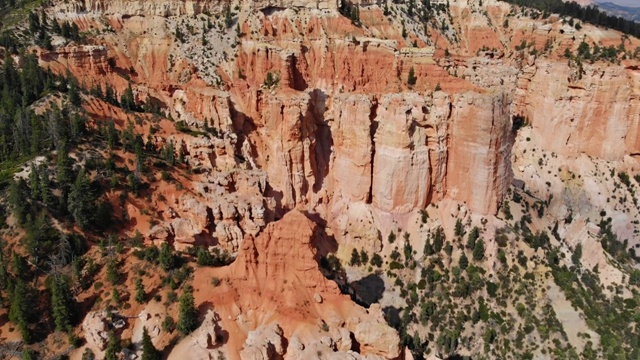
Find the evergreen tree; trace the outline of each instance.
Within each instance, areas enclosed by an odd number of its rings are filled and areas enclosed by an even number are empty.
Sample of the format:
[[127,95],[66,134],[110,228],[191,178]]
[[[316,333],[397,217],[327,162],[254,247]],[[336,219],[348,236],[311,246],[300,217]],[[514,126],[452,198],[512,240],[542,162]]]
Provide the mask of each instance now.
[[353,266],[358,266],[361,264],[360,255],[358,251],[354,248],[352,251],[350,262],[350,265]]
[[24,179],[20,178],[19,180],[11,181],[9,188],[9,194],[8,199],[11,206],[13,210],[14,215],[18,221],[19,224],[25,224],[27,220],[27,216],[29,212],[29,204],[25,200],[29,198],[29,191],[27,183]]
[[39,193],[40,188],[39,187],[39,182],[40,182],[38,170],[36,167],[35,163],[31,163],[30,167],[29,180],[30,191],[31,195],[31,199],[36,200],[40,198]]
[[175,257],[170,246],[165,241],[161,246],[159,257],[159,262],[161,266],[165,271],[169,271],[177,266],[177,262]]
[[79,112],[74,112],[70,118],[70,140],[74,143],[79,143],[81,139],[81,136],[85,133],[86,129],[86,125],[87,119],[83,116],[78,113]]
[[122,350],[121,346],[120,339],[113,331],[110,331],[108,335],[108,341],[107,346],[105,350],[104,360],[118,360],[118,355]]
[[163,148],[162,155],[163,157],[167,162],[170,166],[174,166],[176,161],[175,151],[175,147],[173,142],[171,139],[167,145]]
[[434,242],[433,246],[435,253],[439,253],[442,249],[444,244],[445,236],[442,227],[438,227],[436,230],[434,237]]
[[73,216],[74,220],[82,229],[86,229],[91,222],[93,217],[92,216],[95,210],[95,200],[89,179],[83,168],[78,174],[76,180],[71,189],[68,200],[68,211]]
[[45,49],[50,51],[53,50],[53,46],[52,44],[50,35],[47,33],[45,33],[43,41],[43,46]]
[[16,278],[23,279],[25,278],[28,272],[29,268],[28,269],[28,264],[24,257],[21,256],[14,251],[12,253],[12,268],[14,275],[15,273]]
[[72,163],[70,158],[68,152],[66,141],[62,140],[60,143],[57,150],[57,169],[56,178],[61,190],[61,208],[66,210],[67,199],[69,194],[73,177],[71,165]]
[[69,83],[69,89],[68,94],[69,100],[72,105],[76,107],[77,107],[81,106],[82,100],[80,96],[80,89],[79,91],[77,80],[73,77],[71,76],[67,76],[70,78]]
[[142,355],[141,360],[161,360],[161,353],[155,348],[147,331],[146,327],[143,327],[142,346]]
[[119,282],[120,278],[120,276],[117,270],[116,265],[117,265],[115,259],[111,258],[110,258],[107,263],[107,279],[111,284],[115,285]]
[[52,31],[57,34],[59,34],[61,33],[61,29],[60,25],[57,20],[54,19],[52,23]]
[[107,121],[103,131],[107,141],[107,143],[110,149],[114,149],[118,143],[119,139],[118,138],[118,132],[116,128],[115,129],[115,124],[113,120],[108,120],[110,121]]
[[196,329],[198,325],[197,320],[198,314],[194,302],[193,293],[192,295],[192,290],[189,286],[184,292],[180,298],[179,305],[179,319],[177,324],[177,328],[182,334],[186,335],[190,333]]
[[60,32],[62,37],[69,38],[70,38],[71,32],[71,27],[68,21],[63,21],[63,23],[61,27],[61,31]]
[[0,238],[0,303],[3,303],[3,300],[1,296],[1,291],[6,290],[9,286],[11,279],[8,270],[8,263],[4,252],[5,242]]
[[56,278],[50,278],[50,289],[53,314],[56,330],[61,331],[67,330],[75,322],[76,312],[76,304],[72,296],[69,280],[66,276],[61,276]]
[[466,270],[467,266],[468,268],[469,261],[465,253],[463,252],[459,260],[459,266],[462,271]]
[[122,108],[128,111],[132,111],[135,110],[136,106],[132,88],[131,83],[130,81],[127,88],[122,95],[120,103]]
[[473,251],[473,257],[475,261],[480,261],[484,258],[484,254],[485,248],[484,241],[480,238],[476,243],[474,248]]
[[430,240],[426,240],[423,252],[425,256],[429,256],[434,254],[434,250]]
[[233,23],[233,19],[232,17],[230,3],[227,3],[224,9],[225,21],[225,25],[228,30],[232,25]]
[[80,360],[95,360],[95,355],[93,351],[90,348],[86,347],[82,355],[82,359]]
[[9,319],[18,329],[24,342],[29,343],[31,342],[32,338],[31,330],[29,328],[30,309],[32,309],[32,297],[30,293],[31,291],[23,280],[17,279],[13,292],[11,302],[9,313]]
[[461,238],[464,234],[464,226],[461,219],[459,218],[457,218],[454,231],[456,237]]
[[417,76],[416,78],[414,67],[412,66],[409,71],[407,80],[407,84],[410,86],[411,86],[415,85],[417,81]]
[[23,349],[21,353],[21,360],[36,360],[37,358],[37,353],[34,351],[30,349]]
[[80,40],[79,29],[78,25],[74,22],[71,26],[70,36],[72,40],[77,41],[79,41]]
[[578,243],[571,257],[572,261],[572,262],[575,266],[579,266],[582,255],[582,244]]
[[213,266],[215,262],[213,257],[209,251],[210,250],[208,250],[204,248],[199,248],[197,254],[197,264],[200,266]]
[[466,244],[466,248],[470,249],[474,249],[475,247],[476,240],[478,239],[479,235],[479,231],[478,227],[474,227],[471,231],[468,236],[468,239]]
[[136,281],[135,288],[136,289],[135,300],[137,303],[142,304],[144,303],[146,299],[146,295],[144,287],[141,279],[139,277]]
[[110,84],[106,84],[105,94],[104,98],[106,102],[116,106],[120,105],[119,104],[117,100],[117,96],[114,90],[111,86]]

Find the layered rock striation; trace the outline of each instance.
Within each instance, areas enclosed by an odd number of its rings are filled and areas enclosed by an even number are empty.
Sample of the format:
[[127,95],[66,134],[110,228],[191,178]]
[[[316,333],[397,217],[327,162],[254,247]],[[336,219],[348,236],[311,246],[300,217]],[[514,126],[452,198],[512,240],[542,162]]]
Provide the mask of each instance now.
[[248,236],[243,243],[236,261],[228,267],[197,273],[195,282],[203,281],[213,275],[226,280],[222,284],[210,291],[205,289],[196,295],[196,300],[210,301],[216,305],[215,309],[219,314],[221,329],[235,336],[227,345],[233,354],[239,354],[241,359],[269,359],[284,355],[285,359],[298,359],[312,349],[324,353],[328,356],[342,356],[356,352],[373,358],[394,359],[400,355],[400,339],[395,331],[385,323],[380,306],[365,309],[353,303],[348,296],[341,293],[336,283],[328,279],[321,273],[318,263],[319,257],[316,248],[327,239],[320,228],[299,211],[293,209],[280,220],[269,224],[258,237]]

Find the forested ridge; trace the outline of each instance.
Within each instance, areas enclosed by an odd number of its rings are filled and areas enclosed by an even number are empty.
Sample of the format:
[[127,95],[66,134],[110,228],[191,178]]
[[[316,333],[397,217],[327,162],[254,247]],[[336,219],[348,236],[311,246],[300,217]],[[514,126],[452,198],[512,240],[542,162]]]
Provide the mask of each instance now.
[[[75,298],[78,293],[89,289],[101,268],[105,269],[107,278],[114,286],[123,282],[120,272],[125,244],[118,241],[116,234],[129,221],[125,203],[128,198],[141,196],[149,181],[153,181],[155,170],[162,169],[164,180],[172,179],[166,170],[180,164],[181,156],[172,143],[158,149],[134,130],[134,121],[129,121],[121,132],[111,119],[92,123],[82,106],[85,97],[93,97],[120,108],[137,121],[149,116],[160,119],[159,107],[148,102],[142,106],[136,101],[130,84],[120,95],[108,84],[82,84],[70,73],[59,75],[41,67],[35,54],[28,50],[33,43],[45,48],[51,47],[50,34],[55,33],[71,41],[81,41],[77,24],[48,19],[44,12],[29,12],[27,20],[28,28],[23,31],[5,31],[0,36],[0,190],[0,228],[19,240],[0,238],[0,309],[6,310],[10,321],[26,345],[43,341],[55,331],[67,333],[69,346],[75,347],[82,343],[73,330],[84,315],[82,308]],[[172,273],[183,264],[168,245],[161,249],[154,247],[136,253],[139,258],[159,264]],[[103,196],[110,191],[118,191],[121,207],[116,218],[112,203]],[[101,248],[100,256],[96,259],[85,255],[92,242]],[[135,159],[133,172],[123,161],[122,154],[130,153]],[[191,271],[185,268],[172,283],[177,288]],[[133,247],[142,247],[142,240],[138,232],[126,245]],[[147,302],[145,289],[138,285],[137,302]],[[22,358],[32,358],[36,355],[29,347],[23,347]],[[123,304],[120,294],[114,289],[113,300],[116,307]],[[19,6],[0,2],[0,8],[3,12]],[[209,261],[202,264],[219,263],[218,257],[209,256]],[[21,231],[9,227],[9,216]],[[115,346],[106,353],[115,355],[119,350]],[[191,315],[192,311],[187,305],[185,309]],[[0,343],[0,354],[5,350]]]
[[640,24],[622,17],[610,15],[594,6],[582,6],[573,1],[569,2],[565,2],[561,0],[500,0],[505,2],[520,6],[532,8],[542,11],[547,14],[556,13],[565,16],[570,16],[590,24],[597,25],[617,30],[636,37],[640,37]]

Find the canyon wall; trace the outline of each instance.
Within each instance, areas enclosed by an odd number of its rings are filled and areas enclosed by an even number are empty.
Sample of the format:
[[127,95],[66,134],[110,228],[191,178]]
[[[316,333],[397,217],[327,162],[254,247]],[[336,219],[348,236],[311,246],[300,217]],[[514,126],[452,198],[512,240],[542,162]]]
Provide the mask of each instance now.
[[[108,15],[143,16],[159,16],[163,17],[178,16],[191,16],[222,9],[228,2],[232,7],[237,3],[233,2],[198,0],[167,0],[157,1],[123,0],[110,1],[100,0],[72,0],[63,4],[60,8],[66,11],[75,13],[90,12]],[[326,10],[337,10],[340,6],[340,0],[260,0],[242,3],[249,10],[258,10],[270,8],[302,8]]]
[[638,131],[640,116],[640,70],[635,66],[609,65],[597,64],[593,65],[585,64],[583,73],[578,75],[579,69],[568,66],[566,62],[549,61],[544,59],[537,59],[535,64],[525,68],[518,80],[514,108],[514,113],[525,116],[543,141],[539,146],[564,156],[574,157],[582,153],[598,158],[609,160],[620,160],[626,155],[637,155],[640,151],[640,135]]
[[269,182],[277,194],[282,209],[290,209],[298,205],[316,206],[325,197],[334,202],[366,202],[385,212],[404,213],[421,208],[446,196],[468,204],[470,208],[483,213],[495,212],[511,181],[510,163],[511,127],[509,108],[510,100],[505,94],[488,95],[471,92],[450,96],[442,92],[426,95],[411,92],[384,94],[379,97],[354,94],[340,94],[335,99],[329,98],[326,110],[321,113],[312,100],[313,94],[288,90],[267,95],[257,108],[261,119],[254,124],[258,131],[248,137],[263,146],[257,152],[257,160],[269,175]]

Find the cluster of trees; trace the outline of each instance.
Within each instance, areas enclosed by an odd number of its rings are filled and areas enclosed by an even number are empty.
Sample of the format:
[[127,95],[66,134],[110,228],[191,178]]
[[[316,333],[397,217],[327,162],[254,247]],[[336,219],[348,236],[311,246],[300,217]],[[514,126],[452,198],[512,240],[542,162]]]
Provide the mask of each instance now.
[[[9,308],[9,320],[16,326],[26,344],[35,340],[39,330],[41,335],[43,330],[52,327],[58,331],[68,332],[72,337],[72,329],[78,320],[77,305],[72,295],[71,278],[60,270],[71,262],[72,258],[82,255],[86,249],[83,240],[59,233],[56,240],[50,239],[48,246],[49,250],[47,257],[41,258],[35,263],[13,251],[9,256],[3,244],[0,244],[0,304]],[[34,283],[34,279],[43,271],[47,274],[45,291],[39,290]],[[47,299],[44,303],[40,299]],[[49,228],[48,232],[55,231]]]
[[0,77],[0,162],[17,159],[24,156],[32,156],[60,147],[63,143],[70,144],[77,143],[85,132],[84,123],[86,119],[72,108],[59,109],[55,107],[51,111],[41,115],[37,115],[28,107],[48,93],[57,92],[67,93],[71,105],[76,106],[81,104],[78,85],[76,80],[72,75],[58,76],[39,67],[37,58],[32,53],[23,57],[22,71],[18,71],[12,56],[6,56]]
[[50,25],[44,10],[39,15],[31,11],[28,16],[29,30],[35,37],[36,43],[49,51],[53,48],[49,32],[55,33],[65,38],[75,41],[80,41],[81,39],[79,27],[75,22],[64,21],[60,24],[57,20],[53,20]]
[[640,23],[625,19],[619,16],[610,15],[605,12],[600,10],[595,6],[582,6],[573,1],[569,2],[565,2],[562,0],[501,0],[509,3],[525,7],[533,8],[548,14],[555,13],[565,16],[569,16],[594,25],[598,25],[614,29],[636,37],[640,37]]
[[[620,54],[625,54],[626,50],[622,42],[618,47],[611,45],[607,47],[601,47],[597,44],[594,44],[592,48],[584,39],[579,45],[576,55],[574,54],[567,48],[565,51],[564,56],[569,59],[575,61],[579,64],[583,61],[588,61],[592,63],[599,60],[611,62],[614,62],[618,60]],[[637,51],[634,56],[638,55]]]
[[348,1],[342,1],[341,5],[339,9],[340,13],[344,16],[349,18],[355,26],[360,26],[361,22],[360,21],[360,13],[359,6]]

